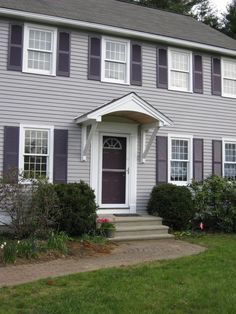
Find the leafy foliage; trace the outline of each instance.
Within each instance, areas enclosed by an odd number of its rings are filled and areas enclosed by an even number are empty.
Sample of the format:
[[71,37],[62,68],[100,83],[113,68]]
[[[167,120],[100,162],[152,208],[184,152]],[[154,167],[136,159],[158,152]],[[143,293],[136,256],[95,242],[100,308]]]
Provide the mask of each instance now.
[[192,195],[188,188],[183,186],[178,186],[171,184],[164,184],[159,186],[155,186],[152,190],[147,209],[149,214],[158,215],[163,218],[163,222],[169,226],[176,230],[182,230],[188,228],[190,220],[192,219],[194,214],[193,210],[193,206]]
[[194,181],[191,186],[192,191],[194,196],[194,209],[196,213],[194,220],[194,226],[198,225],[200,221],[204,224],[205,228],[212,231],[217,231],[232,232],[236,231],[236,182],[230,182],[226,179],[221,177],[216,176],[212,176],[199,183]]
[[62,216],[58,221],[60,230],[64,231],[71,236],[74,235],[78,236],[83,234],[92,232],[96,230],[96,210],[95,195],[93,190],[84,182],[82,181],[79,183],[61,184],[55,185],[55,190],[59,199],[60,205],[62,212]]
[[232,3],[228,5],[226,14],[224,16],[224,23],[225,25],[223,29],[224,33],[225,33],[231,37],[235,39],[236,39],[236,0],[234,0],[231,2]]

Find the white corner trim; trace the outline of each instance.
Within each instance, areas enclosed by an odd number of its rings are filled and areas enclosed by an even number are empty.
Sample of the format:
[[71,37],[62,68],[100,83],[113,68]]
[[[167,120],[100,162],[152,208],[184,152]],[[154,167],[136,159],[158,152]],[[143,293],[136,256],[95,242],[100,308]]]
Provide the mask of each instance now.
[[48,180],[50,183],[53,182],[53,169],[54,149],[54,126],[42,125],[36,125],[20,124],[20,130],[19,134],[20,138],[19,139],[19,170],[20,174],[23,171],[24,167],[24,162],[23,157],[24,153],[25,133],[24,131],[27,129],[42,130],[48,130],[49,132],[49,151],[48,156],[49,161],[48,168]]
[[88,22],[47,15],[29,12],[26,12],[12,9],[0,8],[0,15],[9,17],[18,18],[22,18],[30,20],[35,22],[48,23],[65,26],[71,26],[85,29],[93,31],[97,31],[104,32],[119,36],[128,36],[135,37],[141,39],[162,42],[168,44],[177,45],[183,47],[195,49],[200,49],[211,52],[219,53],[231,56],[236,56],[236,50],[228,49],[190,41],[179,39],[169,37],[140,31],[136,31],[122,28],[95,23]]

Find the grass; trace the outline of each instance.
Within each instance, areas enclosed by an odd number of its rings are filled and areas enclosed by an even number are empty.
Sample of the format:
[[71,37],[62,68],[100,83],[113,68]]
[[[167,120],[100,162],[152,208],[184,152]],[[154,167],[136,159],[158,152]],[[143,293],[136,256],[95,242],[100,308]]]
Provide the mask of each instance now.
[[174,313],[178,314],[187,313],[211,313],[215,314],[236,313],[236,278],[235,274],[236,264],[236,235],[210,235],[199,238],[187,238],[192,242],[209,247],[207,251],[198,255],[169,261],[156,262],[130,267],[109,269],[87,273],[83,273],[50,280],[43,280],[30,284],[9,288],[0,288],[0,313],[43,313],[79,313],[83,314],[108,313],[138,313],[158,313],[163,314]]

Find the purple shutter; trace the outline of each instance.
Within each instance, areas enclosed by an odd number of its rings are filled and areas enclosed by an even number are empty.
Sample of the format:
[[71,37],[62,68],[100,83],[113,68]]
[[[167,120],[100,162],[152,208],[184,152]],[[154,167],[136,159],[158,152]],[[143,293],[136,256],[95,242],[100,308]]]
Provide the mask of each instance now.
[[167,89],[168,87],[168,51],[167,47],[158,47],[157,50],[157,87],[160,88]]
[[194,56],[193,54],[193,89],[194,93],[198,93],[202,94],[203,92],[203,69],[202,60],[202,56],[200,55],[195,54]]
[[58,42],[57,61],[57,75],[60,76],[64,76],[69,77],[70,75],[70,32],[64,31],[58,31]]
[[169,182],[168,181],[168,138],[164,136],[157,136],[156,143],[156,180],[157,184],[161,184]]
[[53,179],[54,183],[67,183],[67,172],[68,152],[68,130],[61,130],[55,129],[54,132],[54,164]]
[[204,143],[203,139],[194,138],[193,141],[193,177],[195,181],[202,181],[204,177],[203,169],[204,165],[204,160],[203,151],[204,151],[203,147]]
[[132,42],[131,45],[131,85],[135,85],[140,86],[142,85],[142,47],[140,44]]
[[19,127],[15,127],[5,126],[4,129],[4,148],[3,169],[3,174],[12,182],[17,183],[18,181],[19,156]]
[[22,71],[22,65],[23,45],[23,24],[16,22],[18,23],[10,23],[9,31],[8,56],[8,67],[7,65],[8,70],[21,71]]
[[221,96],[221,59],[219,58],[213,57],[212,60],[212,94],[214,95]]
[[222,141],[220,140],[213,140],[212,143],[212,174],[215,175],[222,176]]
[[88,79],[92,80],[96,80],[100,81],[101,77],[101,37],[95,36],[90,36],[89,39],[89,43],[88,62]]

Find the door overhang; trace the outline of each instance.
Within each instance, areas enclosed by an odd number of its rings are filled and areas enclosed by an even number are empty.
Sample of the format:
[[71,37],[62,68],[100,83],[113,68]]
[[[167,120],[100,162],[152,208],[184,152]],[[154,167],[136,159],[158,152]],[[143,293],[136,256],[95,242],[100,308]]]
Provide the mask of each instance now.
[[[94,132],[96,132],[99,123],[103,122],[110,119],[114,121],[121,121],[122,119],[127,122],[134,124],[139,125],[141,140],[140,139],[141,146],[140,161],[144,163],[150,148],[158,132],[159,128],[167,126],[172,126],[173,124],[172,120],[158,110],[134,92],[132,92],[120,98],[112,100],[112,101],[96,109],[75,118],[76,123],[82,126],[82,135],[81,160],[86,161],[88,152]],[[148,141],[146,139],[146,133],[152,129],[152,134]]]

